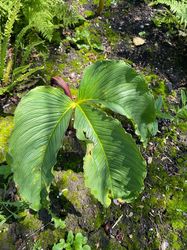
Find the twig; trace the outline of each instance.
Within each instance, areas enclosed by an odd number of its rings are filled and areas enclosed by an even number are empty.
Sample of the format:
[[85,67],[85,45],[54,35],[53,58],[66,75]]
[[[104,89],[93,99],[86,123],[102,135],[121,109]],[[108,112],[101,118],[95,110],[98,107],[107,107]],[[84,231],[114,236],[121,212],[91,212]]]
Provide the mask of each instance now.
[[123,213],[114,224],[112,227],[112,229],[119,223],[123,216]]

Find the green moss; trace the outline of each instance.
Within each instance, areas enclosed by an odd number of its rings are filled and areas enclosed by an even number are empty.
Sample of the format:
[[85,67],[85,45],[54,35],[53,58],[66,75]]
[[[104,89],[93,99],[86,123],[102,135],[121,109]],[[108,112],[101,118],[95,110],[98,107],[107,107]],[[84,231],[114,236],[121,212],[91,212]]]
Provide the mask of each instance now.
[[[61,62],[59,64],[58,61],[58,56],[57,58],[48,60],[47,62],[46,60],[45,67],[45,72],[44,72],[47,82],[47,84],[50,84],[50,81],[51,77],[58,75],[62,75],[62,73],[65,67],[65,64]],[[65,61],[64,56],[63,57],[61,58],[62,62],[64,59]],[[55,59],[55,64],[54,62]],[[64,80],[66,80],[65,78]]]
[[107,39],[110,44],[110,45],[114,46],[115,45],[119,42],[121,38],[120,34],[117,33],[111,28],[112,27],[108,25],[110,24],[104,24],[104,29],[105,35]]
[[6,117],[0,117],[0,163],[6,160],[6,155],[8,148],[8,140],[12,131],[13,127],[13,118],[12,116],[8,116]]
[[51,245],[51,247],[57,242],[61,239],[65,237],[65,231],[60,229],[50,230],[52,229],[48,229],[42,232],[40,232],[39,237],[37,239],[38,244],[44,249],[48,249]]
[[74,180],[78,180],[79,179],[75,176],[72,176],[73,172],[72,170],[66,170],[68,171],[64,171],[62,176],[61,183],[60,185],[62,185],[58,188],[63,189],[68,188],[69,182],[71,180],[76,181]]
[[[68,170],[61,173],[57,172],[55,173],[56,185],[58,187],[59,191],[62,195],[62,201],[67,212],[72,209],[72,205],[79,215],[78,217],[72,213],[68,214],[65,220],[66,225],[68,230],[80,230],[80,224],[82,228],[86,228],[91,231],[97,230],[103,223],[103,215],[101,211],[98,203],[90,194],[89,190],[85,187],[84,182],[83,173],[76,173],[71,170]],[[65,196],[66,200],[63,199]],[[68,200],[70,202],[65,202]]]
[[[123,213],[123,218],[115,228],[124,234],[122,245],[128,249],[161,249],[162,239],[167,239],[169,245],[169,249],[186,249],[186,242],[185,238],[187,234],[186,220],[187,206],[187,191],[187,186],[186,182],[187,174],[185,165],[186,157],[177,149],[180,144],[176,135],[176,127],[172,132],[166,130],[166,133],[162,133],[161,138],[157,137],[153,139],[152,146],[156,144],[152,163],[148,167],[148,172],[145,189],[141,196],[135,201],[129,205],[125,204],[122,209],[117,207],[111,207],[106,210],[105,217],[107,221],[113,220],[113,225]],[[179,157],[179,163],[174,162],[174,157]],[[171,174],[168,173],[168,168],[171,169]],[[176,166],[178,170],[175,174],[175,171]]]
[[0,230],[0,248],[4,250],[10,250],[8,249],[15,250],[16,250],[15,244],[14,243],[13,238],[8,231],[5,231],[1,232]]
[[33,231],[38,230],[42,227],[42,223],[37,217],[37,215],[30,214],[29,211],[24,211],[26,212],[20,213],[21,218],[23,216],[24,218],[20,223],[25,230],[30,230],[28,231],[32,230]]

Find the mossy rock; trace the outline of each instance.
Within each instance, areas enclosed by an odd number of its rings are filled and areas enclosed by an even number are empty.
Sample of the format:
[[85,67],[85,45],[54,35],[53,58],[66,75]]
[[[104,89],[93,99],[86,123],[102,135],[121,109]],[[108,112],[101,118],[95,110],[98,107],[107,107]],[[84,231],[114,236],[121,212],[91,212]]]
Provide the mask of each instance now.
[[59,191],[62,195],[67,201],[64,206],[68,214],[65,220],[67,230],[71,230],[75,232],[81,232],[81,229],[88,231],[93,231],[98,229],[102,225],[103,221],[103,216],[102,211],[100,205],[91,195],[87,187],[85,187],[83,173],[76,173],[71,170],[66,171],[56,172],[55,175],[56,185]]
[[109,238],[106,234],[102,228],[100,230],[91,234],[89,238],[89,243],[92,248],[92,249],[107,250],[125,250],[127,249],[123,246],[121,246],[119,242],[118,242],[113,238]]
[[3,250],[16,250],[16,248],[13,241],[13,237],[10,235],[8,231],[0,231],[0,249]]
[[26,210],[25,212],[21,213],[20,212],[20,216],[24,216],[24,218],[20,223],[21,226],[24,231],[29,231],[26,233],[31,233],[35,231],[36,231],[42,227],[42,221],[37,218],[37,215],[32,215],[34,214],[28,213],[30,212]]
[[6,159],[6,155],[8,148],[8,139],[12,131],[13,127],[13,118],[12,116],[9,116],[5,117],[0,117],[0,163],[4,162]]
[[[31,214],[28,210],[24,211],[18,215],[24,218],[18,222],[7,225],[6,228],[1,230],[0,233],[0,249],[5,250],[18,250],[25,249],[27,250],[34,249],[35,244],[37,243],[40,248],[38,249],[51,249],[54,243],[58,242],[61,238],[64,238],[64,235],[65,231],[59,228],[58,229],[54,229],[52,225],[52,223],[50,226],[42,223],[42,221],[38,218],[38,214]],[[21,241],[18,241],[20,237]]]
[[46,230],[45,230],[41,232],[40,233],[38,238],[37,239],[38,244],[41,248],[42,249],[52,249],[50,248],[48,247],[52,247],[55,243],[59,242],[59,240],[64,238],[65,236],[65,232],[61,229],[56,229],[54,230],[48,229]]

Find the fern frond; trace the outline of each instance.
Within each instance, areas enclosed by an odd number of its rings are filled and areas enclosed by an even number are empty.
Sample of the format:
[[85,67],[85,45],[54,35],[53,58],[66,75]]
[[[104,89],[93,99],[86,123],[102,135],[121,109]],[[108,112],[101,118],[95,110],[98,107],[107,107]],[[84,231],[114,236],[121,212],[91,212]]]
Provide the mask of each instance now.
[[7,87],[7,91],[12,91],[16,85],[21,84],[29,79],[29,77],[39,71],[44,69],[44,66],[39,66],[32,68],[31,69],[31,64],[29,64],[27,68],[27,65],[22,67],[20,67],[17,69],[16,70],[20,72],[20,73],[19,77],[17,73],[16,75],[14,71],[13,74],[13,76],[17,75],[15,79],[13,77],[13,80],[11,84]]
[[27,73],[27,71],[31,66],[31,64],[29,64],[22,66],[18,67],[13,70],[13,74],[12,75],[13,79],[17,79],[15,78],[17,77],[21,74],[24,74],[26,71]]
[[18,53],[18,49],[20,48],[22,40],[23,40],[23,38],[28,31],[32,28],[30,25],[25,26],[22,30],[21,30],[17,36],[15,43],[15,47],[14,60],[16,62],[17,55]]
[[9,42],[11,35],[11,34],[13,30],[13,26],[18,17],[18,13],[19,13],[21,7],[21,3],[20,0],[13,0],[12,3],[12,8],[9,10],[6,24],[5,25],[4,31],[2,35],[2,40],[3,40],[1,44],[1,48],[0,63],[0,79],[2,79],[3,75],[4,67],[5,69],[5,64]]
[[43,37],[51,41],[53,36],[54,31],[60,27],[66,27],[75,23],[76,23],[79,17],[71,7],[71,6],[64,1],[62,0],[22,0],[22,11],[27,22],[29,26],[32,26],[36,31],[41,33]]
[[3,84],[7,85],[9,82],[12,69],[13,65],[13,59],[11,58],[10,57],[6,66],[6,69],[4,70],[3,79]]
[[13,26],[15,22],[18,18],[18,14],[20,10],[21,6],[21,4],[20,0],[14,0],[13,3],[13,5],[11,11],[8,12],[8,18],[5,28],[4,33],[4,37],[8,38],[9,39],[12,32]]
[[22,58],[22,63],[20,64],[24,65],[29,57],[33,49],[37,47],[39,45],[44,43],[44,41],[36,41],[34,42],[33,42],[26,47],[25,46],[25,50]]
[[78,21],[79,20],[84,18],[77,13],[73,7],[66,2],[62,0],[52,0],[51,3],[51,7],[53,14],[54,17],[53,18],[58,20],[58,21],[62,27],[66,28],[69,26],[75,25]]
[[29,65],[26,65],[16,68],[13,72],[12,82],[7,86],[3,87],[0,87],[0,96],[6,93],[11,91],[18,85],[23,83],[29,79],[30,77],[31,76],[37,72],[44,69],[44,66],[39,66],[32,68],[32,64],[27,64]]
[[12,7],[12,1],[8,0],[1,0],[0,5],[0,14],[2,15],[6,15],[8,12]]
[[181,24],[183,24],[186,28],[187,24],[187,0],[179,0],[181,1],[173,0],[156,0],[156,3],[163,4],[169,6],[172,13],[174,13],[177,18]]
[[54,29],[53,19],[53,15],[51,9],[49,8],[50,6],[50,1],[48,0],[22,0],[23,4],[23,8],[22,10],[25,17],[29,25],[33,27],[39,32],[46,38],[50,41],[51,41]]

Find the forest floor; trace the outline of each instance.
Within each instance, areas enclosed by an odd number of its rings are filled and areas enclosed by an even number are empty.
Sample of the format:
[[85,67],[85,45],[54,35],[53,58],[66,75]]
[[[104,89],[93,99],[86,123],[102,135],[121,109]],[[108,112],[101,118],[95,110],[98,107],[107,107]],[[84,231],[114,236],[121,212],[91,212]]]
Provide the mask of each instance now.
[[[75,96],[81,79],[84,68],[96,60],[111,59],[124,60],[130,64],[139,72],[143,74],[155,98],[162,96],[162,111],[173,117],[172,119],[164,118],[158,118],[158,132],[156,136],[151,138],[146,148],[141,145],[138,139],[134,134],[134,130],[130,123],[126,123],[121,117],[121,122],[127,131],[131,133],[139,144],[141,151],[147,162],[147,176],[145,182],[145,189],[136,201],[130,204],[120,204],[115,199],[109,208],[104,208],[90,196],[89,192],[85,187],[82,172],[82,165],[84,152],[71,131],[66,135],[64,146],[58,156],[58,162],[55,168],[55,181],[51,189],[50,197],[51,201],[51,210],[59,218],[65,220],[66,228],[55,228],[50,215],[47,210],[40,211],[39,215],[24,206],[9,206],[8,201],[17,201],[17,191],[11,178],[8,183],[3,178],[0,187],[0,197],[3,201],[3,211],[11,218],[2,225],[0,232],[0,249],[4,250],[15,249],[52,249],[52,245],[64,237],[67,231],[71,230],[75,233],[80,232],[88,238],[88,243],[92,249],[120,250],[124,249],[133,250],[148,249],[153,250],[160,249],[183,250],[187,249],[187,161],[186,148],[187,144],[186,121],[177,114],[182,106],[181,99],[181,90],[184,90],[187,82],[187,48],[185,38],[177,35],[170,35],[166,27],[158,27],[152,22],[157,12],[156,7],[151,7],[143,1],[122,1],[117,4],[106,6],[101,16],[93,17],[96,6],[89,1],[80,1],[79,12],[87,18],[77,28],[62,30],[62,40],[60,46],[51,46],[50,51],[50,57],[45,63],[44,73],[27,84],[16,89],[12,95],[4,95],[0,101],[0,111],[3,116],[12,115],[20,99],[27,91],[35,86],[43,84],[49,84],[51,76],[60,75],[69,84]],[[65,188],[69,190],[67,194],[59,195]]]

